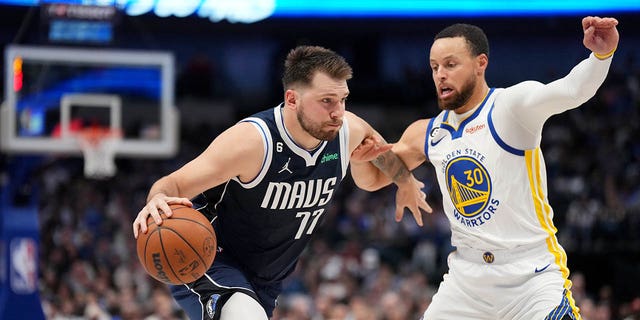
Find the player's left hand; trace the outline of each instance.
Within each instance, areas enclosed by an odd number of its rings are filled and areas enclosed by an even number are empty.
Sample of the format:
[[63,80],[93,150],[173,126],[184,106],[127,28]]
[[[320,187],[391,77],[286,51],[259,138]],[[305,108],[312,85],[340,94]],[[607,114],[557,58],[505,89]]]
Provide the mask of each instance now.
[[619,40],[619,34],[617,30],[618,20],[614,18],[606,17],[602,18],[600,17],[588,16],[582,19],[582,25],[584,33],[584,37],[583,42],[584,46],[593,52],[602,56],[604,56],[614,51],[617,47]]
[[432,213],[432,209],[426,201],[426,194],[422,190],[424,187],[424,183],[416,179],[412,176],[409,182],[400,184],[398,184],[398,189],[396,195],[396,207],[395,218],[397,222],[401,221],[404,212],[404,208],[408,208],[412,213],[414,218],[419,226],[423,226],[422,214],[421,209],[429,213]]
[[390,150],[394,146],[385,142],[379,137],[375,136],[370,136],[365,138],[351,154],[350,160],[356,162],[368,162],[375,159],[380,155]]

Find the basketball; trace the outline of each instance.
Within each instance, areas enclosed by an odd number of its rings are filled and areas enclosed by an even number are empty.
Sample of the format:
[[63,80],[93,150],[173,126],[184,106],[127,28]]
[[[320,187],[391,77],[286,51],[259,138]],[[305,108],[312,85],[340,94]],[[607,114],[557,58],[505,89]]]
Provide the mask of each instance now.
[[147,220],[148,233],[140,233],[137,239],[137,250],[138,258],[148,274],[158,280],[167,284],[181,284],[193,282],[203,276],[213,262],[216,253],[217,241],[213,228],[205,216],[191,207],[173,204],[169,206],[174,214],[169,219],[162,213],[163,222],[159,227],[150,215]]

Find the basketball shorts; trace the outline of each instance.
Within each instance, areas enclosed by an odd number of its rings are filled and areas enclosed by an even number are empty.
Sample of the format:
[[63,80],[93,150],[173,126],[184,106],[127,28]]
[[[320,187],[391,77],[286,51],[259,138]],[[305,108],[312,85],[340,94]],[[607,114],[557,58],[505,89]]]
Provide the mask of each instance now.
[[559,267],[566,264],[560,258],[560,266],[556,261],[556,257],[548,251],[545,243],[517,251],[491,252],[467,248],[454,251],[448,257],[449,272],[445,276],[424,315],[423,320],[459,319],[500,320],[504,319],[523,320],[557,320],[580,319],[577,308],[569,290],[572,283],[563,275],[562,269],[568,277],[568,269]]
[[242,292],[257,300],[263,307],[270,318],[276,305],[276,300],[282,289],[282,283],[260,284],[249,280],[234,261],[222,252],[218,252],[213,264],[204,276],[192,283],[170,287],[172,295],[191,320],[218,320],[220,316],[220,311],[225,302],[236,292]]

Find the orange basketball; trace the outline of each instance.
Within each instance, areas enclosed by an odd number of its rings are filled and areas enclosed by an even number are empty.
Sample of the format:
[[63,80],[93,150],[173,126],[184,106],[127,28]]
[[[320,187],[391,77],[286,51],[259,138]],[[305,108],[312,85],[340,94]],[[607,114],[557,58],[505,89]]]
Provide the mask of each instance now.
[[154,221],[150,215],[147,220],[148,233],[139,233],[137,240],[137,252],[139,260],[149,275],[162,282],[169,284],[181,284],[193,282],[202,276],[212,264],[216,253],[217,241],[213,228],[205,216],[191,207],[174,204],[170,206],[173,213],[172,217],[168,218],[162,213],[163,222],[159,227]]

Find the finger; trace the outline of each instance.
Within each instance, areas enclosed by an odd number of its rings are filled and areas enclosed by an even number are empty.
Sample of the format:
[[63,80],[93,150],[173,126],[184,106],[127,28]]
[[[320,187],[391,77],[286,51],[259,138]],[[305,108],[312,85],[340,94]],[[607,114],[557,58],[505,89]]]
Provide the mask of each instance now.
[[591,36],[593,35],[595,31],[595,27],[591,25],[584,29],[584,32],[585,36]]
[[[157,225],[161,225],[162,223],[162,219],[159,212],[157,207],[153,205],[149,204],[147,206],[148,209],[147,209]],[[167,204],[163,202],[165,206]]]
[[597,28],[608,28],[616,26],[618,24],[618,20],[614,18],[603,18],[601,19],[594,22],[594,23]]
[[420,203],[420,208],[429,213],[433,213],[433,210],[429,204],[425,201]]
[[395,218],[396,222],[400,222],[402,219],[404,208],[404,207],[400,205],[396,205],[395,216]]
[[134,238],[137,239],[138,237],[138,230],[140,226],[138,219],[136,218],[134,221],[133,226],[133,230]]
[[378,147],[378,150],[380,153],[384,153],[391,150],[393,146],[392,144],[386,144]]
[[146,233],[148,229],[146,221],[148,216],[147,212],[146,207],[139,212],[137,217],[134,221],[133,227],[134,229],[134,236],[136,239],[139,234],[138,230],[139,228],[142,233]]
[[158,207],[158,210],[159,208],[161,212],[165,214],[167,218],[170,218],[172,215],[173,214],[169,203],[167,202],[161,202]]
[[418,225],[422,227],[423,225],[422,214],[419,208],[410,208],[410,210],[412,213]]
[[167,198],[166,201],[167,204],[178,204],[187,206],[192,207],[193,205],[193,204],[188,198],[176,197],[170,197],[172,198]]
[[583,30],[585,30],[592,24],[593,18],[594,17],[589,16],[582,18],[582,24]]

